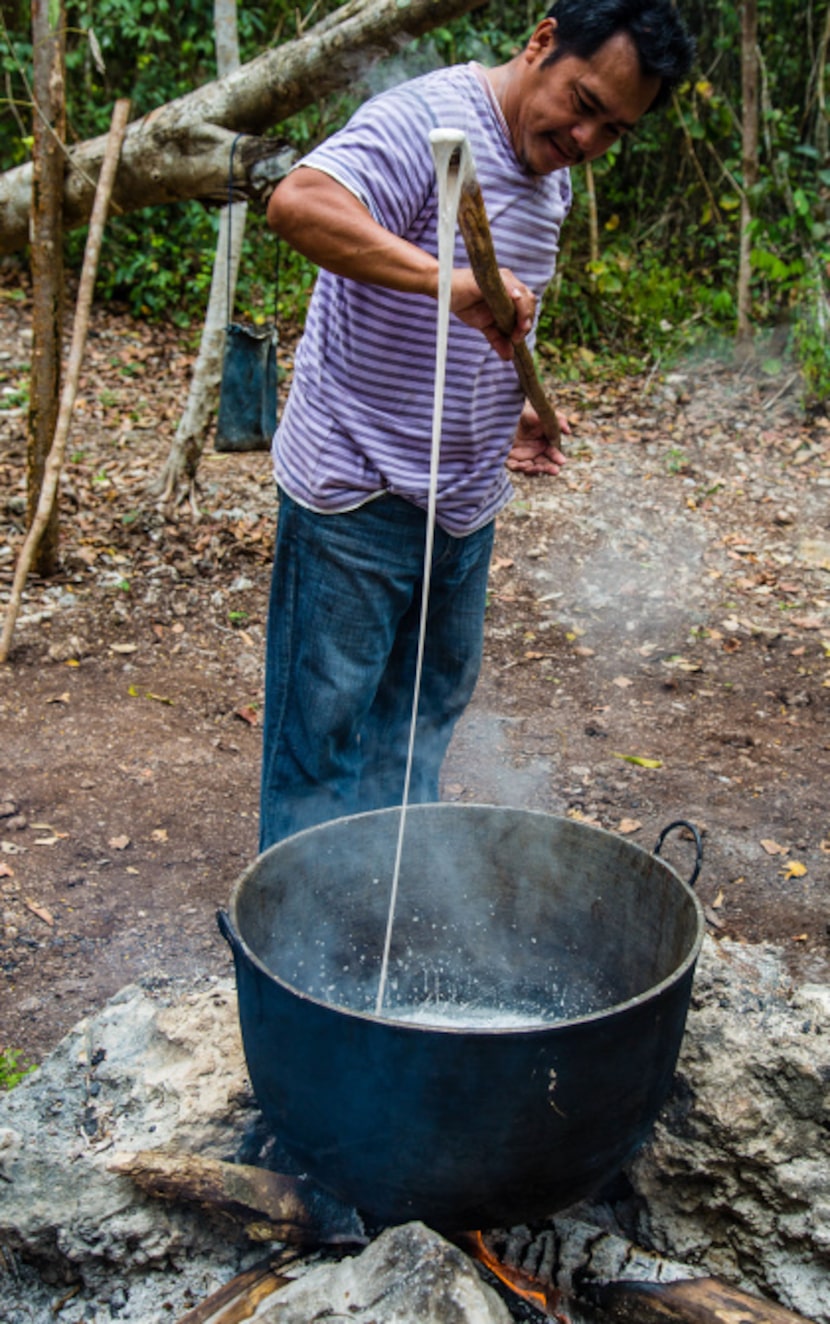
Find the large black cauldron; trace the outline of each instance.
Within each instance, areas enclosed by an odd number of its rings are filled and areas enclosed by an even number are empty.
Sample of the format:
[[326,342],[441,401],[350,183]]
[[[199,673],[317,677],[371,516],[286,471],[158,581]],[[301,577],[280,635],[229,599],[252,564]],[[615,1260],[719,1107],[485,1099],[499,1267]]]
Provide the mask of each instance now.
[[[567,1207],[610,1178],[645,1138],[669,1090],[683,1031],[703,926],[701,907],[691,890],[663,860],[614,834],[546,814],[502,808],[448,805],[413,806],[408,811],[384,1016],[374,1015],[400,812],[397,808],[336,820],[286,839],[260,856],[237,882],[220,924],[233,949],[245,1054],[257,1099],[274,1132],[312,1178],[348,1203],[386,1223],[416,1218],[445,1231],[514,1224]],[[527,1022],[524,1028],[440,1027],[394,1020],[416,1004],[439,1009],[447,1004],[506,1009]]]

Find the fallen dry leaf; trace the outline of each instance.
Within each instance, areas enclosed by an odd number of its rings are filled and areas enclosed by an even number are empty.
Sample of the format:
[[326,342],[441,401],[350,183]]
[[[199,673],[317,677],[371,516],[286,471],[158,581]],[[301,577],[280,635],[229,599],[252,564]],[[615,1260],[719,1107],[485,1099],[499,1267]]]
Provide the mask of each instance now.
[[39,905],[32,900],[27,898],[25,902],[26,908],[43,922],[50,926],[54,926],[54,918],[48,909]]
[[108,839],[108,843],[111,848],[118,850],[124,850],[131,845],[131,839],[126,835],[122,835]]
[[599,826],[598,820],[594,817],[584,814],[580,809],[572,808],[567,811],[567,817],[572,820],[590,826]]
[[724,894],[723,889],[720,889],[716,897],[711,903],[713,909],[718,909],[722,907],[724,900]]
[[762,839],[760,843],[767,854],[771,855],[788,854],[788,848],[771,839]]
[[640,829],[642,825],[641,821],[629,818],[623,818],[619,824],[617,830],[619,834],[628,835]]
[[234,710],[234,715],[248,724],[252,726],[257,725],[259,718],[258,712],[252,705],[244,705]]
[[65,692],[45,700],[47,704],[68,704],[70,701],[70,692]]
[[0,877],[5,877],[9,878],[14,877],[14,870],[7,864],[3,861],[0,861]]
[[157,828],[152,831],[151,836],[153,841],[160,842],[168,842],[168,833],[166,829],[162,828]]
[[800,862],[796,861],[790,861],[782,871],[783,876],[785,880],[803,877],[807,872],[807,866]]
[[624,676],[619,676],[613,679],[612,683],[619,688],[626,688],[632,686],[634,682],[630,679]]

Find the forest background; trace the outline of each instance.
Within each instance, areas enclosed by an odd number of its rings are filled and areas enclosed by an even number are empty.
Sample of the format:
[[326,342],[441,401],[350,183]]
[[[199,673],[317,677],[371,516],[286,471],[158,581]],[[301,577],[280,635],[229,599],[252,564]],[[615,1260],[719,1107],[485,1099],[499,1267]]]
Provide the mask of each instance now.
[[[830,74],[830,4],[825,0],[746,0],[743,5],[686,0],[679,6],[698,44],[694,74],[673,98],[667,112],[651,116],[591,169],[575,170],[575,213],[566,233],[559,271],[544,303],[537,349],[545,367],[561,378],[666,365],[680,352],[738,336],[776,372],[790,355],[800,370],[804,408],[823,411],[830,396],[830,157],[827,85]],[[213,0],[66,0],[67,141],[83,141],[106,132],[115,98],[129,97],[134,119],[216,77]],[[95,297],[124,302],[136,316],[198,327],[206,304],[216,247],[218,208],[191,202],[111,217],[104,238]],[[403,53],[379,64],[344,92],[321,99],[272,130],[302,153],[339,126],[361,100],[381,87],[442,64],[474,59],[493,65],[515,54],[541,14],[534,6],[495,0],[409,44]],[[30,6],[20,0],[4,0],[0,41],[0,158],[6,170],[30,158],[32,147]],[[241,60],[296,36],[337,5],[270,0],[237,9]],[[248,212],[235,315],[263,322],[274,309],[275,250],[260,209]],[[314,268],[294,253],[280,251],[277,301],[280,321],[301,325],[314,277]],[[66,233],[67,264],[80,268],[85,230]],[[26,269],[26,253],[5,258],[6,269]]]

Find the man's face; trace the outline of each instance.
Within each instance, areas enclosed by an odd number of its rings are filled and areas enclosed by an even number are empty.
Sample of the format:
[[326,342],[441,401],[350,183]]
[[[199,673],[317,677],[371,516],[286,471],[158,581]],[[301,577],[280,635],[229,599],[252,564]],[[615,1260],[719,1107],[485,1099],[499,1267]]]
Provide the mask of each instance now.
[[502,105],[517,155],[528,170],[539,175],[598,158],[627,130],[632,128],[654,100],[662,84],[658,76],[642,76],[636,49],[628,33],[618,32],[586,60],[568,54],[546,67],[543,61],[556,50],[555,20],[546,19],[539,25],[520,59],[515,76],[505,84]]

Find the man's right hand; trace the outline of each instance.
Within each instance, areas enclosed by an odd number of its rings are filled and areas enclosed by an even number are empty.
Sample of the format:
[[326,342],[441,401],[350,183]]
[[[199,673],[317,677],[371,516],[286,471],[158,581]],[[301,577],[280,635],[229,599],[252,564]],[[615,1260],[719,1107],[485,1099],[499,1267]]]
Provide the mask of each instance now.
[[450,308],[453,314],[466,324],[480,330],[502,359],[507,360],[513,358],[513,345],[523,340],[532,327],[536,302],[534,294],[505,267],[499,270],[506,289],[513,302],[516,313],[514,328],[511,338],[504,337],[497,327],[491,310],[480,290],[470,268],[458,268],[453,271]]
[[[336,274],[406,292],[423,293],[437,298],[438,280],[438,260],[430,254],[377,224],[367,209],[347,188],[318,169],[301,165],[282,180],[273,193],[268,206],[269,226],[306,257]],[[452,271],[451,311],[468,325],[480,330],[503,360],[513,357],[513,345],[524,338],[532,326],[535,307],[535,295],[506,268],[500,272],[516,309],[516,321],[511,338],[502,335],[469,267]]]

